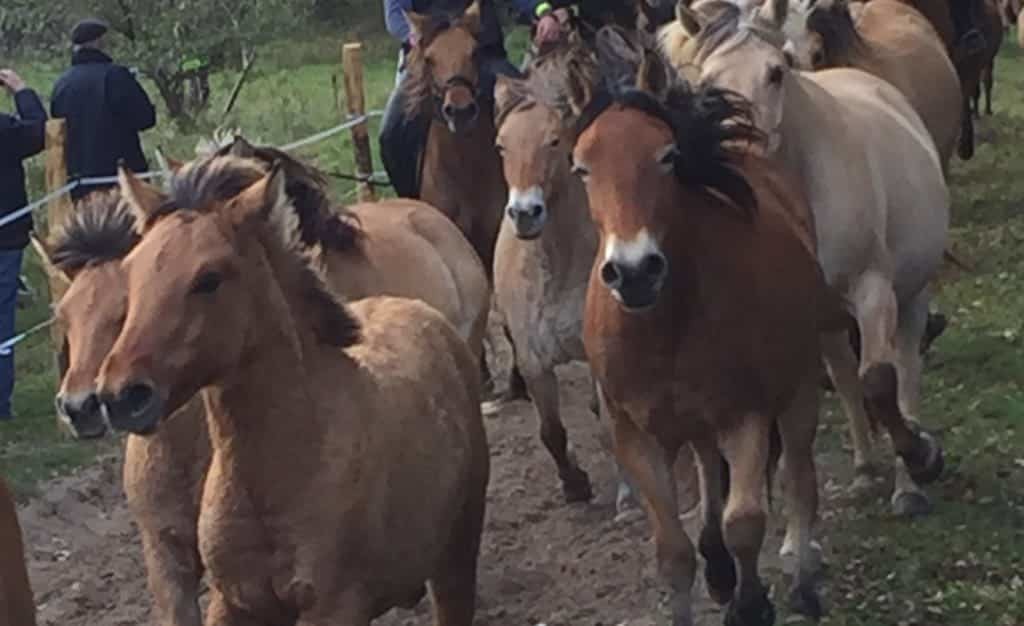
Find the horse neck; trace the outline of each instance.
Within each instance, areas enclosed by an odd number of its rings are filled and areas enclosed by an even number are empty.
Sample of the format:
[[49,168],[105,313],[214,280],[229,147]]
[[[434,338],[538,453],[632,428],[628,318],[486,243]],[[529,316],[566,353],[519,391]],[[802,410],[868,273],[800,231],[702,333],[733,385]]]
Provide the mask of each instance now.
[[824,128],[829,126],[826,112],[815,95],[828,95],[816,83],[799,72],[789,73],[785,86],[782,121],[780,129],[781,141],[778,150],[778,155],[788,167],[790,172],[798,176],[803,176],[811,164],[807,160],[815,158],[806,147],[821,139]]
[[342,350],[322,344],[301,310],[302,295],[288,292],[295,288],[294,281],[275,272],[277,280],[264,291],[265,302],[253,303],[262,313],[248,333],[255,343],[227,376],[203,390],[212,447],[228,480],[244,484],[250,496],[258,499],[263,511],[285,514],[303,492],[290,477],[308,483],[319,465],[321,448],[326,442],[329,422],[337,422],[338,414],[324,415],[318,397],[324,391],[317,383],[323,380],[323,372],[330,372],[333,406],[347,406],[343,395],[358,377],[358,368]]
[[549,211],[549,223],[542,231],[541,242],[545,258],[552,264],[556,275],[570,276],[572,268],[579,266],[586,272],[592,263],[597,244],[597,232],[592,224],[586,192],[582,182],[567,171],[563,171],[556,179]]
[[436,119],[432,121],[428,139],[429,145],[425,153],[424,171],[435,177],[440,177],[452,184],[452,189],[460,193],[475,192],[491,193],[496,196],[501,196],[499,203],[504,201],[505,190],[502,186],[491,184],[496,180],[504,182],[500,158],[495,147],[496,131],[490,112],[485,110],[473,130],[460,133],[452,133],[444,123]]

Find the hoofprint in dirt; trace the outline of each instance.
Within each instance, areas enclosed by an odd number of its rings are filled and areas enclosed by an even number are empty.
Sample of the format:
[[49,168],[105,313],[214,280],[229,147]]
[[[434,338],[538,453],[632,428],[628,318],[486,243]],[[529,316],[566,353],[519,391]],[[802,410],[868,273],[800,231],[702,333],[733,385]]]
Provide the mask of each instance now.
[[[666,621],[658,609],[661,595],[655,572],[649,526],[643,517],[624,523],[615,523],[613,468],[599,438],[598,424],[589,409],[591,390],[585,366],[579,364],[560,369],[566,424],[580,460],[593,479],[598,496],[590,505],[565,506],[551,459],[539,442],[533,408],[526,402],[512,403],[487,421],[493,460],[486,529],[480,562],[479,609],[476,624],[483,626],[546,624],[550,626],[649,625]],[[127,510],[120,484],[121,457],[112,456],[72,477],[59,479],[41,487],[41,495],[20,511],[26,538],[30,574],[40,610],[40,624],[47,626],[132,626],[149,623],[150,604],[138,534]],[[781,600],[787,585],[777,555],[782,532],[777,504],[761,567]],[[425,601],[415,611],[394,613],[377,620],[381,626],[429,625],[429,604]],[[700,582],[696,594],[702,599],[697,612],[700,624],[721,624],[720,612],[710,601]],[[822,484],[827,497],[830,469],[822,467]],[[696,536],[697,522],[691,518],[687,528]],[[780,601],[780,624],[786,612]],[[830,460],[845,463],[845,457]]]

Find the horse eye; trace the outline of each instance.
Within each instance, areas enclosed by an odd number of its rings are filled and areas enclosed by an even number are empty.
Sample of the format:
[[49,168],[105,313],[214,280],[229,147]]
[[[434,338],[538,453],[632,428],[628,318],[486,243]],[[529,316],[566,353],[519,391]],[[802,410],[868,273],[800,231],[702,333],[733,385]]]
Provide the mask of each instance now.
[[768,75],[768,80],[770,84],[777,85],[781,84],[784,76],[784,71],[782,66],[776,65],[771,68]]
[[211,294],[217,291],[223,281],[223,277],[220,273],[211,271],[204,273],[197,278],[192,288],[192,293],[197,294]]
[[555,137],[549,144],[551,148],[553,148],[557,147],[560,143],[560,138]]
[[570,172],[574,175],[584,178],[589,175],[589,171],[585,168],[579,165],[572,164]]

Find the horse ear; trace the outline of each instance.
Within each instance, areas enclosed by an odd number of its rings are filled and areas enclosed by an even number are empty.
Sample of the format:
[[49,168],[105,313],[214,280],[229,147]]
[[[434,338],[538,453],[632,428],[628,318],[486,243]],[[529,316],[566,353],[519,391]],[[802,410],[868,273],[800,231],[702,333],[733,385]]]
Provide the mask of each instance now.
[[619,28],[610,26],[604,26],[597,32],[595,44],[598,62],[604,70],[604,75],[612,77],[614,84],[621,85],[633,83],[637,75],[637,71],[643,60],[644,53],[642,47],[630,39],[626,32]]
[[579,117],[590,102],[593,96],[594,87],[590,79],[577,60],[573,60],[569,62],[567,70],[567,83],[569,98],[569,106],[574,117]]
[[181,170],[185,163],[166,156],[161,148],[157,148],[155,152],[159,167],[160,167],[161,171],[171,174],[176,174]]
[[53,263],[52,258],[52,252],[49,245],[37,237],[35,233],[30,233],[30,239],[32,246],[40,260],[45,273],[51,280],[61,283],[66,287],[70,285],[73,277]]
[[765,0],[758,12],[759,17],[776,28],[781,29],[785,23],[788,13],[788,0]]
[[690,0],[679,0],[676,6],[676,20],[690,38],[695,37],[701,32],[703,25],[701,18],[694,10],[690,8]]
[[235,135],[235,136],[227,154],[241,158],[252,158],[255,156],[256,150],[253,145],[240,135]]
[[404,11],[404,16],[414,38],[420,41],[424,41],[430,22],[430,17],[411,11]]
[[637,74],[636,85],[639,89],[660,98],[669,90],[669,72],[661,58],[658,54],[652,51],[644,51],[642,60]]
[[479,35],[481,30],[481,13],[480,0],[473,0],[473,2],[467,7],[462,16],[460,21],[475,35]]
[[494,90],[495,108],[496,111],[504,111],[515,97],[517,80],[501,74],[497,74]]
[[293,245],[297,239],[298,225],[297,212],[292,208],[286,192],[286,174],[279,160],[273,164],[270,170],[261,178],[240,193],[231,204],[230,219],[234,226],[239,227],[262,221],[269,223],[282,237],[283,242],[288,246]]
[[162,205],[165,197],[160,190],[139,178],[121,163],[118,167],[118,177],[121,194],[135,218],[136,228],[140,232],[151,216],[155,214]]

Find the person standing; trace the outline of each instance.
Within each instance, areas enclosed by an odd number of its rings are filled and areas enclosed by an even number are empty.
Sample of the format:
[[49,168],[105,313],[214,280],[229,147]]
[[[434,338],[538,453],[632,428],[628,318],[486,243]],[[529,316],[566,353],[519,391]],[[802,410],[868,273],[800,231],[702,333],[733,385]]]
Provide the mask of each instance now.
[[[11,69],[0,70],[0,85],[13,97],[17,115],[0,114],[0,219],[27,205],[24,169],[21,161],[42,151],[45,143],[45,123],[47,118],[44,106],[36,93],[28,88],[20,76]],[[0,227],[0,343],[14,336],[19,280],[24,249],[28,243],[33,224],[30,213]],[[13,348],[0,349],[0,420],[10,420],[13,415],[11,404],[15,377]]]
[[[67,119],[67,161],[69,178],[115,176],[119,161],[123,160],[127,167],[137,173],[147,171],[148,164],[142,150],[139,133],[152,128],[156,122],[155,108],[144,90],[129,69],[115,63],[103,50],[108,26],[100,20],[86,19],[75,25],[70,34],[73,46],[72,65],[58,80],[53,90],[51,109],[53,117]],[[80,187],[72,191],[72,198],[77,199],[101,187]]]

